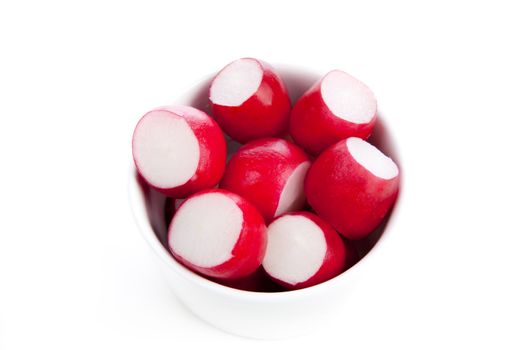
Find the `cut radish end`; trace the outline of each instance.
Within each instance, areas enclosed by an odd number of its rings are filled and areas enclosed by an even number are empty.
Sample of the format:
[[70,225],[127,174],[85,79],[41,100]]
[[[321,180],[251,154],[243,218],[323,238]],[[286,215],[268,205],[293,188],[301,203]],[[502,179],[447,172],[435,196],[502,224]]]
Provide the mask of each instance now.
[[253,59],[245,58],[234,61],[223,69],[214,80],[210,88],[210,99],[213,103],[224,106],[239,106],[252,96],[258,89],[261,83],[263,76],[263,70],[259,63]]
[[284,213],[301,209],[305,202],[305,197],[303,188],[304,186],[304,179],[311,163],[309,161],[305,161],[296,167],[286,182],[284,187],[281,193],[276,211],[274,216],[279,216]]
[[370,122],[376,114],[376,100],[371,90],[360,81],[343,71],[335,70],[328,73],[324,78],[321,85],[321,91],[322,97],[327,106],[334,115],[347,121],[357,124],[365,124]]
[[263,260],[263,267],[272,277],[291,285],[295,285],[302,282],[306,281],[316,274],[323,264],[327,250],[327,245],[323,231],[317,224],[304,216],[298,215],[286,215],[275,220],[268,228],[268,242],[266,254]]
[[202,189],[214,187],[223,175],[226,161],[226,145],[222,131],[216,122],[204,112],[189,106],[172,105],[158,108],[147,113],[138,122],[132,138],[132,151],[137,171],[147,183],[158,191],[173,198],[185,198]]
[[383,179],[388,180],[396,177],[399,173],[398,167],[390,158],[385,155],[373,145],[359,138],[353,138],[355,137],[347,139],[346,143],[348,150],[354,159],[362,166],[376,176]]
[[273,137],[283,135],[288,127],[289,115],[291,108],[290,100],[285,86],[283,82],[270,65],[254,58],[242,58],[229,64],[218,73],[211,83],[208,96],[213,116],[224,132],[237,142],[244,143],[264,137]]
[[360,239],[370,234],[381,223],[396,200],[400,181],[399,170],[393,161],[372,145],[359,138],[350,138],[341,141],[331,146],[320,154],[312,164],[305,179],[305,194],[308,202],[316,213],[325,220],[340,234],[352,240]]
[[317,155],[334,144],[349,137],[358,137],[366,140],[370,135],[377,120],[377,109],[375,97],[368,87],[358,80],[344,72],[336,70],[328,73],[303,94],[295,104],[291,113],[289,127],[290,134],[294,141],[305,150],[313,155]]
[[169,244],[173,252],[195,266],[207,268],[219,265],[229,260],[232,256],[232,251],[239,237],[243,224],[243,213],[234,201],[224,194],[211,192],[190,198],[181,206],[173,220],[170,229]]
[[194,133],[185,119],[171,112],[162,110],[155,110],[145,115],[140,121],[135,129],[133,145],[134,158],[141,175],[152,185],[158,188],[172,188],[183,184],[190,180],[197,170],[200,157],[199,143]]
[[243,198],[231,192],[220,189],[209,189],[194,194],[181,204],[174,217],[168,230],[168,246],[175,259],[187,267],[209,277],[230,280],[247,277],[260,267],[265,252],[267,238],[264,220],[255,207]]

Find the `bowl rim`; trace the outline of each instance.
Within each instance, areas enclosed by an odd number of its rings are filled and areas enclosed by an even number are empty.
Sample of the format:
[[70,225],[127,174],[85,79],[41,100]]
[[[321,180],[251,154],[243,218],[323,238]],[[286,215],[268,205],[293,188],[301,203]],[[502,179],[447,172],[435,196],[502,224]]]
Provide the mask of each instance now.
[[[392,153],[400,170],[399,187],[397,198],[387,223],[381,236],[368,253],[364,256],[354,265],[340,274],[328,280],[316,285],[298,290],[275,292],[264,292],[248,291],[226,286],[207,279],[193,272],[175,260],[171,253],[162,245],[149,222],[148,216],[144,208],[144,194],[137,180],[133,159],[131,159],[128,174],[128,198],[130,203],[132,215],[142,236],[163,264],[183,278],[194,284],[218,294],[250,301],[279,302],[286,300],[307,297],[315,294],[324,293],[327,289],[338,288],[353,276],[358,274],[378,253],[386,240],[391,236],[391,232],[396,226],[399,220],[399,212],[404,200],[405,186],[402,156],[399,145],[393,137],[391,141],[393,151]],[[317,72],[300,66],[284,64],[273,65],[278,71],[285,70],[323,76]],[[205,82],[210,80],[213,76],[209,74],[203,76],[188,88],[182,96],[191,97],[195,96],[197,88]],[[392,131],[387,120],[380,118],[385,130]],[[385,116],[378,109],[378,116]]]

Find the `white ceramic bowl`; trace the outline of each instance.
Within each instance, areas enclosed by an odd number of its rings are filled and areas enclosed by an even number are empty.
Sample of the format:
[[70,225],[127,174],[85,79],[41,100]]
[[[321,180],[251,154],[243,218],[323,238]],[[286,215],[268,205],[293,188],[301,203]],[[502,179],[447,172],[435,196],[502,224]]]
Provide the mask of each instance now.
[[[249,292],[226,287],[208,280],[190,271],[176,261],[164,247],[158,237],[165,237],[166,229],[163,216],[165,197],[157,193],[143,189],[136,178],[134,169],[132,166],[129,185],[129,193],[132,210],[137,224],[149,246],[158,258],[168,282],[179,299],[196,315],[213,326],[230,333],[247,337],[271,339],[288,337],[308,332],[324,324],[344,303],[351,311],[351,303],[360,301],[352,299],[352,292],[357,288],[367,288],[367,269],[371,263],[381,263],[381,246],[386,237],[392,235],[402,198],[403,191],[401,189],[396,205],[384,227],[376,235],[377,241],[369,253],[351,268],[338,276],[321,284],[298,291],[270,293]],[[287,85],[291,98],[295,100],[322,75],[313,72],[284,66],[277,66],[276,68]],[[207,101],[208,88],[211,78],[207,78],[180,96],[174,103],[190,105],[209,112]],[[400,160],[385,126],[385,119],[381,114],[371,141],[400,164]],[[229,143],[230,151],[236,147],[235,143]]]

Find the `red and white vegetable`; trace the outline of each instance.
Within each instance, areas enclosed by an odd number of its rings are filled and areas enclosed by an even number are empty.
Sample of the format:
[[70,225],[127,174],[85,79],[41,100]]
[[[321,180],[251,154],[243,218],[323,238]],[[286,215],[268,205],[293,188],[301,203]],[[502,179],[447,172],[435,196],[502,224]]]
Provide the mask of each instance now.
[[143,179],[153,188],[169,196],[182,198],[199,190],[215,186],[223,175],[226,159],[226,143],[221,130],[215,121],[204,112],[188,106],[169,106],[156,109],[149,112],[140,119],[133,134],[132,147],[133,156],[137,170]]
[[254,141],[244,145],[233,155],[228,164],[220,186],[243,197],[252,203],[260,212],[268,223],[275,217],[288,212],[302,209],[305,205],[304,186],[304,179],[307,171],[311,164],[308,157],[300,148],[285,140],[273,138],[267,138]]
[[178,209],[170,225],[168,235],[168,244],[171,251],[177,260],[189,268],[206,276],[224,279],[234,279],[247,276],[254,272],[260,265],[265,252],[267,239],[266,228],[263,219],[254,206],[240,196],[222,189],[213,189],[199,192],[188,198]]
[[144,191],[148,217],[157,236],[178,262],[194,272],[224,286],[248,291],[273,292],[305,288],[324,282],[350,268],[364,256],[378,240],[386,222],[385,218],[396,200],[400,183],[399,169],[393,160],[365,140],[370,136],[377,120],[377,104],[373,93],[365,84],[343,71],[333,70],[316,82],[299,98],[293,108],[286,86],[273,68],[263,61],[253,58],[241,58],[226,65],[211,81],[207,97],[213,117],[193,107],[172,105],[151,110],[138,121],[133,134],[132,149],[138,180]]
[[341,140],[352,136],[366,139],[371,133],[377,118],[376,113],[376,100],[371,90],[359,80],[342,71],[333,70],[312,86],[296,103],[292,111],[290,119],[290,133],[295,142],[308,152],[314,154],[318,154],[331,145]]
[[287,289],[300,289],[324,282],[342,272],[345,262],[345,248],[342,238],[326,222],[312,213],[304,212],[298,212],[284,215],[278,218],[268,226],[268,243],[263,262],[263,268],[273,280]]
[[397,165],[374,146],[359,138],[349,138],[339,142],[326,150],[317,158],[310,168],[305,180],[305,192],[308,202],[317,214],[328,222],[341,234],[351,239],[359,239],[371,233],[379,224],[392,206],[397,196],[399,184],[399,171]]
[[242,58],[231,63],[221,70],[213,80],[210,87],[209,96],[213,115],[223,130],[233,139],[242,143],[259,138],[283,135],[287,129],[291,107],[289,96],[284,84],[275,71],[265,62],[252,58]]

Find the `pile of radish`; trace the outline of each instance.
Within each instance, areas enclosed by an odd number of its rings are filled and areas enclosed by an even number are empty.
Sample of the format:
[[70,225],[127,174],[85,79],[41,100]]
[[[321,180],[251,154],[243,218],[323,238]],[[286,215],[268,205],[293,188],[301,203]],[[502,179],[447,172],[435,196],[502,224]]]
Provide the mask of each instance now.
[[[132,151],[138,175],[151,188],[173,199],[166,211],[169,226],[165,244],[177,261],[201,276],[230,287],[259,292],[301,289],[321,283],[336,276],[357,262],[359,244],[380,226],[395,202],[399,186],[399,169],[391,159],[366,140],[371,134],[377,119],[376,100],[370,89],[357,79],[342,71],[332,70],[314,84],[293,105],[283,81],[271,66],[259,59],[243,58],[228,64],[212,80],[209,90],[210,114],[189,106],[170,106],[153,109],[140,119],[133,134]],[[226,138],[244,144],[227,160]]]

